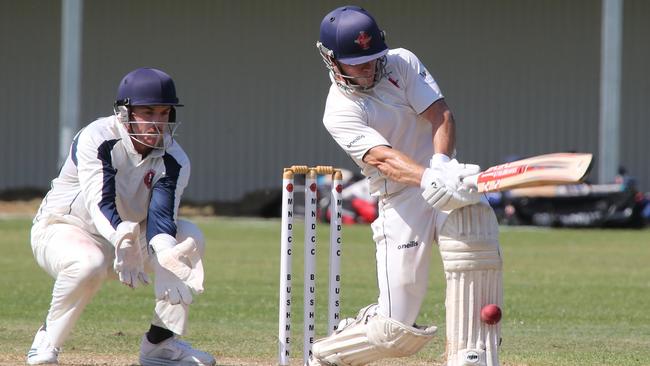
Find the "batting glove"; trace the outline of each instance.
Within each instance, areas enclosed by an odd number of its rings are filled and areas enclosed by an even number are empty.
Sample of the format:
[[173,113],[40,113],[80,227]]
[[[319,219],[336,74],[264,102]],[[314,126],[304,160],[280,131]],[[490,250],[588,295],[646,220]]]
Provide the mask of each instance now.
[[424,190],[422,196],[433,208],[444,211],[449,211],[480,202],[480,196],[474,187],[465,184],[461,181],[464,177],[476,174],[480,171],[480,166],[473,164],[460,164],[456,159],[450,160],[445,154],[435,154],[431,160],[429,168],[425,169],[421,182],[421,186]]

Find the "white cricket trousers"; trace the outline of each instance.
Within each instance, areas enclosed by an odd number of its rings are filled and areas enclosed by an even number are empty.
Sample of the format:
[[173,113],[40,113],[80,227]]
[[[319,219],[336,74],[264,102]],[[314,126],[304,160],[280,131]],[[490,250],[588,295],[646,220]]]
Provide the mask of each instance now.
[[[86,306],[107,279],[118,279],[113,269],[114,255],[114,247],[102,237],[91,235],[77,226],[65,223],[42,220],[32,226],[31,237],[31,246],[37,263],[55,279],[52,294],[52,299],[46,320],[47,333],[52,346],[61,347]],[[188,306],[184,304],[172,305],[166,301],[156,300],[152,324],[168,329],[177,334],[184,334],[189,312]],[[205,242],[200,229],[190,221],[178,220],[176,239],[180,242],[188,237],[194,237],[203,256]],[[144,232],[140,239],[146,272],[152,273],[152,257],[148,254],[146,241]]]
[[436,232],[444,222],[446,214],[432,208],[421,195],[422,190],[418,187],[409,187],[399,192],[380,199],[378,217],[372,224],[373,238],[376,244],[376,261],[379,290],[378,311],[383,315],[409,325],[414,324],[426,295],[432,251],[436,239]]

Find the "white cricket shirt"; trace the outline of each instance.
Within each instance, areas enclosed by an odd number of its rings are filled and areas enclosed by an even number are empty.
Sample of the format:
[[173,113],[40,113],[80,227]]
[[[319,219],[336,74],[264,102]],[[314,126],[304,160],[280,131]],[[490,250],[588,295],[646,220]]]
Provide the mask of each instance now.
[[77,225],[91,234],[101,236],[115,245],[117,226],[124,221],[139,223],[142,230],[146,229],[147,243],[158,234],[176,236],[176,219],[182,193],[189,181],[190,169],[189,159],[176,140],[165,150],[154,149],[144,160],[135,149],[125,127],[113,115],[93,121],[75,136],[68,156],[57,178],[52,181],[51,188],[41,205],[34,221],[47,220]]
[[369,180],[371,195],[376,196],[395,193],[403,189],[407,186],[387,179],[375,168],[363,162],[363,158],[367,151],[373,147],[381,145],[389,146],[404,153],[422,165],[427,166],[433,153],[432,130],[431,123],[418,115],[443,96],[437,84],[425,67],[413,53],[403,48],[389,50],[387,55],[386,74],[370,91],[361,92],[357,91],[350,95],[343,94],[334,83],[330,88],[324,113],[323,122],[326,128],[338,144],[355,162]]

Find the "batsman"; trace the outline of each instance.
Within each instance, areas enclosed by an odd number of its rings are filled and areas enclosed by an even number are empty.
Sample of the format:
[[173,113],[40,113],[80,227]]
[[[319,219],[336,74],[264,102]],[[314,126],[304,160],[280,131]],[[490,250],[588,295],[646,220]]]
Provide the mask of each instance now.
[[[56,364],[61,348],[84,309],[107,279],[116,279],[131,288],[150,283],[147,273],[154,273],[155,307],[149,330],[142,336],[139,358],[141,365],[215,365],[215,358],[177,338],[186,331],[191,294],[203,292],[203,272],[202,257],[205,245],[202,233],[195,224],[177,217],[181,198],[190,176],[190,160],[174,137],[177,126],[176,108],[181,107],[172,78],[163,71],[152,68],[139,68],[127,74],[119,84],[113,115],[98,119],[85,127],[74,137],[68,157],[43,201],[33,222],[31,233],[31,245],[36,262],[55,279],[50,306],[44,322],[37,332],[27,356],[27,364]],[[116,311],[126,313],[133,311],[125,307]]]
[[478,165],[459,163],[455,158],[455,121],[436,81],[415,54],[403,48],[388,49],[384,34],[371,14],[357,6],[344,6],[331,11],[322,20],[317,47],[328,70],[332,83],[327,98],[323,120],[325,126],[335,141],[358,165],[368,179],[371,193],[379,199],[379,216],[371,225],[376,247],[376,265],[379,290],[378,303],[362,308],[356,318],[344,319],[333,334],[314,343],[310,365],[364,365],[381,358],[409,356],[417,352],[435,335],[436,326],[421,327],[415,324],[426,294],[432,250],[436,242],[441,255],[446,279],[446,366],[497,366],[501,326],[480,321],[481,308],[488,304],[502,305],[502,261],[498,239],[498,226],[494,213],[473,187],[462,183],[463,177],[479,173]]

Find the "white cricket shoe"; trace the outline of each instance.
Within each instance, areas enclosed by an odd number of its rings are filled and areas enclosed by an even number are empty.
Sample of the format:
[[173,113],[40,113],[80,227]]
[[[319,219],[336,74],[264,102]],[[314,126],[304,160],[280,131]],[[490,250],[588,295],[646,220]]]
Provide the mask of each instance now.
[[27,354],[27,363],[31,365],[44,364],[58,364],[58,353],[60,352],[60,348],[51,346],[45,329],[41,326],[35,335],[33,343]]
[[165,366],[170,365],[193,366],[212,366],[216,365],[216,361],[214,357],[207,353],[193,348],[186,342],[179,340],[174,336],[158,344],[153,344],[149,342],[145,334],[142,339],[139,359],[142,366]]

